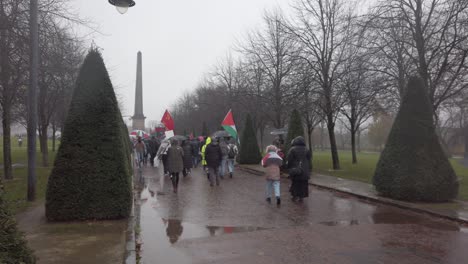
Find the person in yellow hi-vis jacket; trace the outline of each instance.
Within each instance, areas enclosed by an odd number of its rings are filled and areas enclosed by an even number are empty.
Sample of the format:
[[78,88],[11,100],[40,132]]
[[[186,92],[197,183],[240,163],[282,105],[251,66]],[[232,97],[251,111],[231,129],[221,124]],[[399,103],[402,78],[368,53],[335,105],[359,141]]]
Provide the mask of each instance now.
[[206,147],[212,142],[211,137],[207,137],[205,145],[203,145],[201,150],[202,162],[203,168],[207,175],[208,181],[210,176],[208,171],[207,170],[207,165],[205,153],[206,151]]

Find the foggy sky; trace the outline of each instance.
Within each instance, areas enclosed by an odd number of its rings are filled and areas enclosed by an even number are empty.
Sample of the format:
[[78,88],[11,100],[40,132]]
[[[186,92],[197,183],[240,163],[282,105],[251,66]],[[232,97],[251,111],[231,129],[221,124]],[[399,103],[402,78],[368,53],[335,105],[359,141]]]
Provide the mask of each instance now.
[[97,23],[102,34],[94,34],[88,38],[93,40],[101,49],[117,94],[123,105],[122,112],[124,116],[133,116],[136,69],[136,58],[138,50],[143,53],[143,82],[144,112],[147,122],[151,120],[160,120],[165,109],[175,102],[177,98],[185,92],[194,89],[202,78],[204,73],[210,71],[217,61],[226,55],[237,39],[241,39],[247,31],[257,28],[261,23],[264,10],[279,7],[287,10],[292,0],[136,0],[136,6],[129,9],[128,14],[122,15],[105,0],[71,0],[74,12]]

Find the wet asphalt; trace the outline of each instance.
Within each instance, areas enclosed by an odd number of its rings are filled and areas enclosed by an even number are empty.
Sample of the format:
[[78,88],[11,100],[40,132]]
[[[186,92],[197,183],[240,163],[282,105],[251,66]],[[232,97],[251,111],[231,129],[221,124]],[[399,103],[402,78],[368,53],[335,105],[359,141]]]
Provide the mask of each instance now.
[[285,178],[281,183],[282,204],[278,207],[275,203],[270,204],[265,201],[265,181],[263,177],[237,170],[232,179],[228,177],[222,180],[220,186],[211,187],[202,169],[194,169],[191,175],[180,179],[178,194],[173,193],[169,177],[162,175],[161,168],[145,167],[138,175],[141,179],[140,209],[141,251],[142,263],[150,264],[171,263],[337,263],[468,263],[468,228],[464,227],[452,222],[385,205],[371,203],[354,197],[310,187],[310,196],[302,203],[292,202],[288,192],[289,182]]

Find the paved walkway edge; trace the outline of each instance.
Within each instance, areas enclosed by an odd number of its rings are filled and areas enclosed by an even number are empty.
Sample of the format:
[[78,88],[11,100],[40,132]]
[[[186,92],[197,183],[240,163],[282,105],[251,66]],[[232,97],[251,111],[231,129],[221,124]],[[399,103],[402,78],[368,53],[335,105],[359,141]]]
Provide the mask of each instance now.
[[[331,186],[315,182],[311,179],[309,185],[319,188],[342,193],[354,196],[358,198],[374,202],[392,206],[407,210],[410,210],[418,213],[427,214],[436,217],[448,220],[455,221],[459,223],[467,225],[468,223],[468,219],[461,216],[457,216],[446,214],[428,209],[424,208],[417,207],[416,205],[406,202],[395,200],[389,198],[381,197],[380,196],[376,197],[355,192],[351,190],[344,190],[338,187]],[[262,171],[251,166],[245,167],[239,164],[238,168],[244,171],[252,173],[256,175],[263,175]],[[282,177],[286,178],[288,176],[282,172]],[[332,176],[322,175],[323,176],[337,178]],[[459,201],[454,201],[454,203],[462,203]]]
[[[134,187],[135,176],[133,174],[131,177],[132,179],[131,184],[132,184],[131,188],[132,192],[132,202],[131,213],[128,220],[126,235],[126,247],[125,256],[122,264],[137,264],[136,240],[135,227],[136,229],[135,212],[135,200],[137,197],[137,193]],[[132,159],[133,162],[133,156]]]

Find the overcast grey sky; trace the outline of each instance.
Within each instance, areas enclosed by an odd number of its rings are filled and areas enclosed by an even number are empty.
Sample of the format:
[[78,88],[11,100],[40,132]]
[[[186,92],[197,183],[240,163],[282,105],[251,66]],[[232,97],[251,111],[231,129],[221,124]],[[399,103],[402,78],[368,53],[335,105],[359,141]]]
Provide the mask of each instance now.
[[195,88],[205,72],[210,70],[217,60],[225,56],[237,39],[241,38],[248,30],[254,29],[261,24],[263,14],[265,9],[280,7],[288,9],[292,0],[136,0],[136,6],[129,9],[127,14],[121,15],[105,0],[73,0],[72,5],[80,16],[91,19],[98,24],[100,29],[105,35],[96,34],[92,37],[97,45],[103,49],[103,55],[117,93],[124,104],[123,115],[132,115],[134,107],[134,95],[136,72],[136,56],[138,51],[143,52],[143,75],[144,113],[148,120],[160,120],[165,109],[169,107],[181,94]]

